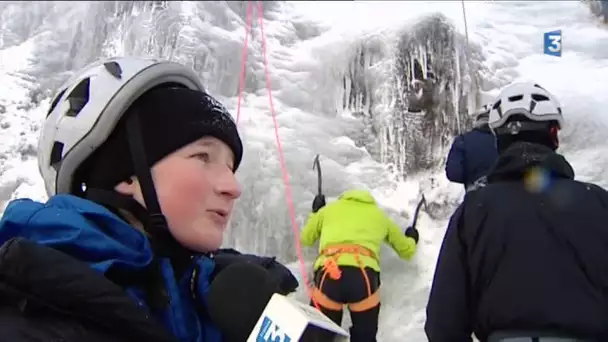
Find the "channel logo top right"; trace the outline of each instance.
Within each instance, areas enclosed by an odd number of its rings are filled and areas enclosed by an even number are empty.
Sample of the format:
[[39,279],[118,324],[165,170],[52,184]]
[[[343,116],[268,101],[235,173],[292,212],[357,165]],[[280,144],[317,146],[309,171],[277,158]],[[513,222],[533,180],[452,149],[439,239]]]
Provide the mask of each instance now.
[[554,30],[556,31],[544,32],[544,54],[557,57],[562,57],[562,30]]

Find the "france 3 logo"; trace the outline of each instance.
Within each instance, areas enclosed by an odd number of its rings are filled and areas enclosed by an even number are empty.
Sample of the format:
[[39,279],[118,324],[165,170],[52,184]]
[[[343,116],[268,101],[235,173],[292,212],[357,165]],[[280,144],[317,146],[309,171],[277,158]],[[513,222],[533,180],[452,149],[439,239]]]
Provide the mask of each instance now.
[[562,57],[562,30],[554,30],[556,31],[544,32],[544,54],[557,57]]

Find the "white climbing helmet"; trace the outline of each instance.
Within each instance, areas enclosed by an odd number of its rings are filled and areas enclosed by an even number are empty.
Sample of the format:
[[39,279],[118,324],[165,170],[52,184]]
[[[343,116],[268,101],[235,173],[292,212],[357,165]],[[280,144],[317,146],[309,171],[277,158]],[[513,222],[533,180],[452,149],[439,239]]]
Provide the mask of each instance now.
[[38,149],[38,159],[39,169],[45,183],[46,191],[49,196],[59,193],[71,193],[74,174],[78,168],[109,136],[123,114],[135,100],[147,91],[162,84],[177,84],[195,90],[205,90],[194,70],[174,62],[128,57],[100,60],[85,67],[70,78],[58,91],[53,99],[42,128]]
[[563,127],[564,121],[560,104],[558,100],[550,93],[539,85],[534,83],[513,83],[503,89],[494,101],[490,112],[489,121],[490,128],[494,131],[505,124],[509,117],[513,115],[521,114],[534,121],[556,121],[560,129]]
[[489,123],[489,113],[491,109],[492,104],[484,104],[479,110],[474,113],[475,116],[474,127],[480,127]]

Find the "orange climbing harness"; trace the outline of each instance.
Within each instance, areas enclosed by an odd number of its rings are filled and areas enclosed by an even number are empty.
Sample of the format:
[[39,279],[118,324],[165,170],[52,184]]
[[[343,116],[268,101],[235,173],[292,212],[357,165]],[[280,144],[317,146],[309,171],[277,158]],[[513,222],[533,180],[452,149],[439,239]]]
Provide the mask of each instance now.
[[[325,257],[322,274],[318,287],[312,285],[312,299],[321,306],[330,310],[338,311],[342,310],[343,306],[347,305],[352,312],[359,312],[368,310],[375,307],[380,304],[379,288],[372,293],[371,284],[363,263],[360,257],[367,256],[379,261],[376,255],[370,250],[357,244],[335,244],[328,247],[321,251],[320,255]],[[353,255],[361,271],[367,287],[367,297],[359,302],[351,303],[342,303],[334,301],[325,295],[322,291],[324,282],[327,275],[334,280],[339,280],[342,275],[338,265],[338,258],[344,254],[348,254]]]

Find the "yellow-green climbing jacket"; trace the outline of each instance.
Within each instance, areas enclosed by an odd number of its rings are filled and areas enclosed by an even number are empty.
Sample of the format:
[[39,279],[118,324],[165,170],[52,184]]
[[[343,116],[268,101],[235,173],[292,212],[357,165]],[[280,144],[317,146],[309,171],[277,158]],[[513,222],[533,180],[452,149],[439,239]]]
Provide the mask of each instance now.
[[[383,243],[389,244],[402,259],[409,259],[416,253],[416,244],[413,239],[405,236],[403,230],[392,221],[382,209],[378,207],[374,198],[368,191],[360,190],[350,190],[345,192],[335,201],[328,204],[316,213],[311,214],[301,233],[301,241],[303,245],[311,246],[319,239],[319,253],[328,247],[341,244],[355,244],[363,247],[374,253],[376,258],[368,256],[359,256],[364,266],[369,267],[379,272],[380,266],[378,261],[380,256],[380,248]],[[348,254],[343,254],[337,261],[338,265],[345,266],[359,266],[355,256]],[[326,256],[320,255],[313,266],[315,270],[323,266]]]

